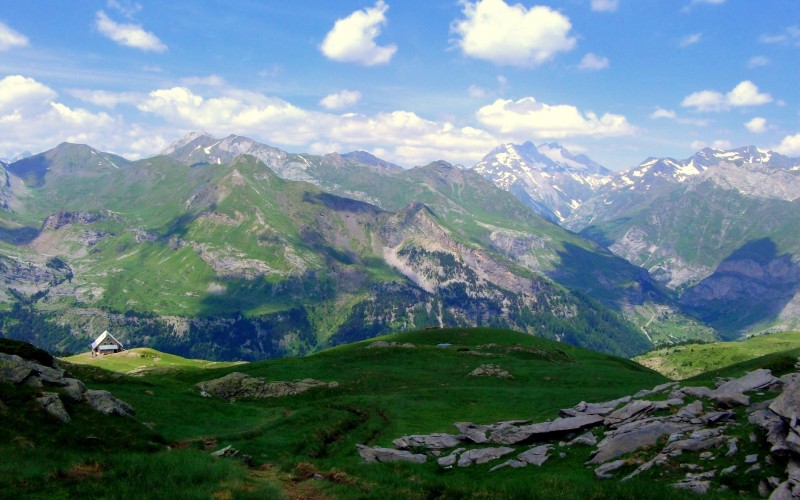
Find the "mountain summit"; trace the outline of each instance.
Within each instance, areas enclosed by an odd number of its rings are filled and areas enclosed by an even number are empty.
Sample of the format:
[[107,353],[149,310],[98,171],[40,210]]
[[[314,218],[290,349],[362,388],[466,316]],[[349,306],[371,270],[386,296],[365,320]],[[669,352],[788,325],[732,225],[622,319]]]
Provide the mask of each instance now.
[[543,144],[537,147],[531,141],[520,145],[508,143],[496,148],[485,156],[473,169],[493,182],[499,187],[514,194],[536,212],[554,221],[562,221],[569,217],[584,201],[593,195],[598,188],[609,182],[613,173],[584,155],[574,155],[565,148],[555,143]]

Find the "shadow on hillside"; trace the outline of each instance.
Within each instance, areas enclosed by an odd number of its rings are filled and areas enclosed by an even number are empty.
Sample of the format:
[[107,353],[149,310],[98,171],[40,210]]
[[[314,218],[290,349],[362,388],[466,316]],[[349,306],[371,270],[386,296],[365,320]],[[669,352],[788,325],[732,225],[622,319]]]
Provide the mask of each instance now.
[[687,311],[718,330],[723,338],[728,340],[737,338],[748,329],[775,321],[787,305],[800,290],[800,263],[794,261],[789,253],[778,255],[777,245],[768,237],[748,242],[722,261],[711,275],[687,290],[680,298],[680,303]]
[[313,205],[321,205],[331,210],[339,212],[366,213],[378,214],[382,211],[377,207],[368,203],[323,192],[315,193],[306,191],[303,195],[303,201]]
[[558,252],[560,263],[557,268],[548,273],[548,277],[571,290],[577,290],[613,309],[619,311],[626,305],[640,305],[649,300],[661,303],[674,300],[665,289],[654,280],[645,269],[635,266],[624,259],[606,251],[591,251],[573,244],[565,243],[563,251]]
[[0,241],[14,245],[24,245],[29,243],[35,239],[39,234],[39,230],[35,228],[25,226],[27,227],[7,228],[0,227]]

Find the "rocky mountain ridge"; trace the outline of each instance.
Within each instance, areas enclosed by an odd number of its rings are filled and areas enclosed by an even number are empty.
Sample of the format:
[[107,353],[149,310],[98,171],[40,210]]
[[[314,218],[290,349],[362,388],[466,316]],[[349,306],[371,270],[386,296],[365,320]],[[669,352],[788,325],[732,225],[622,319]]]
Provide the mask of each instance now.
[[572,215],[575,210],[599,188],[611,180],[614,173],[583,155],[574,155],[565,148],[555,143],[549,143],[536,146],[529,141],[521,145],[504,144],[490,152],[474,166],[474,170],[493,182],[502,189],[511,192],[537,213],[555,221],[563,221]]
[[[233,153],[258,147],[240,138],[208,143],[208,137],[200,135],[170,149],[170,155],[147,158],[113,169],[89,147],[61,146],[38,157],[41,172],[18,211],[6,215],[20,222],[36,221],[27,240],[6,239],[2,244],[41,268],[44,255],[57,255],[66,268],[41,275],[40,286],[21,295],[32,312],[43,306],[59,313],[60,326],[90,331],[99,323],[143,344],[194,357],[247,359],[309,352],[319,348],[392,331],[426,326],[495,324],[626,354],[641,352],[652,342],[622,317],[636,317],[638,307],[661,307],[678,312],[675,302],[640,270],[530,212],[524,205],[474,172],[440,162],[402,172],[389,166],[356,164],[340,155],[323,157],[301,156],[327,179],[358,179],[364,184],[338,183],[340,192],[360,191],[369,199],[382,199],[384,208],[322,190],[309,183],[284,179],[255,157]],[[73,349],[89,338],[49,339],[57,349]],[[85,175],[77,175],[72,164],[94,158]],[[9,279],[6,283],[8,297],[24,289]],[[220,151],[229,153],[234,159],[224,164]],[[596,261],[595,271],[586,274],[585,267]],[[92,197],[75,196],[89,191]]]

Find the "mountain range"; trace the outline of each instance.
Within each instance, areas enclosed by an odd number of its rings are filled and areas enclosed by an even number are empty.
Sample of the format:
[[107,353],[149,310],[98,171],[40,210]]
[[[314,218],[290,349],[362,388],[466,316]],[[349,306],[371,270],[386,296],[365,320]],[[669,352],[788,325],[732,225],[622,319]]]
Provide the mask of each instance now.
[[[5,182],[0,190],[0,288],[10,309],[2,315],[3,329],[55,350],[78,351],[97,332],[110,327],[129,342],[191,356],[218,359],[250,359],[299,354],[384,333],[424,327],[481,325],[502,326],[607,352],[630,356],[668,342],[733,338],[752,326],[779,325],[784,317],[793,320],[794,253],[785,251],[777,228],[747,234],[738,256],[770,271],[759,276],[761,288],[737,295],[724,288],[742,267],[724,256],[683,288],[646,258],[634,257],[623,243],[647,208],[655,213],[670,199],[705,201],[706,183],[723,195],[746,188],[759,193],[758,204],[789,204],[799,161],[751,148],[732,153],[705,150],[686,162],[651,160],[618,175],[582,155],[574,155],[558,144],[501,145],[470,170],[440,161],[406,170],[365,152],[323,155],[294,154],[236,135],[220,139],[193,132],[154,157],[133,161],[83,145],[66,144],[4,165]],[[771,306],[731,320],[730,308],[745,304],[752,294],[762,294]],[[778,197],[760,179],[773,174],[784,189]],[[669,246],[658,240],[648,244],[668,253]],[[589,210],[598,203],[620,210]],[[17,325],[40,325],[27,333]],[[684,268],[670,267],[676,277]],[[691,165],[698,173],[684,175]]]
[[[797,270],[800,257],[800,237],[797,232],[800,191],[800,158],[790,158],[769,150],[750,146],[726,151],[706,148],[683,160],[668,158],[649,158],[637,166],[605,178],[581,198],[575,190],[574,209],[560,221],[564,226],[600,243],[633,264],[646,268],[653,278],[676,292],[684,309],[715,328],[725,338],[734,338],[748,332],[796,328],[800,322],[800,301]],[[514,170],[533,178],[549,173],[551,167],[535,162],[527,162]],[[496,164],[507,157],[495,152],[478,164],[475,169],[485,172],[483,164]],[[533,147],[506,145],[505,150],[525,150],[527,158],[537,158],[530,151]],[[496,184],[526,200],[525,196],[488,175]],[[563,205],[552,203],[547,207],[563,216]]]

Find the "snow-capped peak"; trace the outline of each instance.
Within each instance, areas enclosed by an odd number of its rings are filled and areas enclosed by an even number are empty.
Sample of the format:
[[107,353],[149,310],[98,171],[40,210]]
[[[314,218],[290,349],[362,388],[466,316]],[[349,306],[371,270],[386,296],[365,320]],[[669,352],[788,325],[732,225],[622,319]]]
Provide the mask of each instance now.
[[195,131],[189,133],[172,143],[159,154],[164,155],[169,155],[193,142],[199,138],[206,138],[214,140],[213,136],[207,132],[203,131]]

